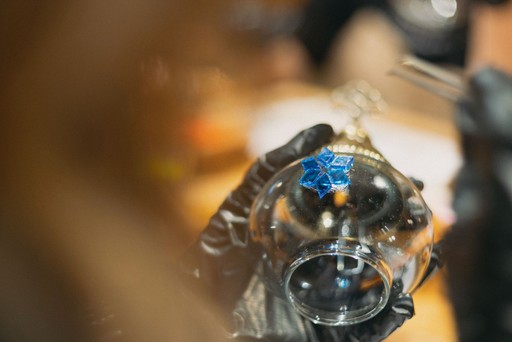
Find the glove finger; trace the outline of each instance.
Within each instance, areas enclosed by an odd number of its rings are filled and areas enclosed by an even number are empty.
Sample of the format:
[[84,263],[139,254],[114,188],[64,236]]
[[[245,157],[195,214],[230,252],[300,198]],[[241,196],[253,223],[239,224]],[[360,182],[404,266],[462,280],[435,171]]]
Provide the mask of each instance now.
[[308,129],[304,130],[298,134],[285,145],[277,149],[266,154],[265,158],[270,165],[277,169],[281,168],[296,160],[297,159],[308,155],[323,145],[329,142],[333,137],[334,133],[332,127],[326,124],[319,124]]
[[381,340],[387,337],[394,331],[404,324],[404,322],[414,316],[414,304],[412,298],[409,294],[404,294],[399,296],[398,296],[390,307],[387,314],[383,316],[380,322],[376,322],[378,325],[378,330],[376,329],[379,333],[378,335]]
[[249,207],[256,196],[261,190],[264,184],[277,172],[284,167],[298,159],[307,156],[317,149],[331,140],[334,134],[332,127],[325,124],[319,124],[299,133],[285,145],[270,152],[260,158],[248,171],[242,183],[235,192],[241,196],[234,196],[239,200]]

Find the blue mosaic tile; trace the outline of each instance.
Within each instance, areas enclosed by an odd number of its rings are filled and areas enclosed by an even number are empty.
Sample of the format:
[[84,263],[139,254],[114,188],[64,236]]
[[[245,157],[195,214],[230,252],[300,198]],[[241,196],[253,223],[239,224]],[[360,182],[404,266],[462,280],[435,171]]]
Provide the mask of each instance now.
[[330,180],[330,178],[327,174],[323,173],[317,180],[316,182],[316,186],[315,187],[317,191],[320,198],[322,198],[328,193],[332,190],[332,184]]
[[320,198],[322,198],[328,193],[346,188],[350,184],[350,180],[348,173],[353,165],[355,159],[351,156],[336,156],[333,152],[326,148],[325,148],[315,157],[306,158],[301,162],[304,170],[304,173],[300,179],[299,182],[302,186],[316,190]]
[[319,164],[325,168],[328,168],[332,162],[335,158],[335,154],[327,148],[324,148],[318,155],[316,158]]
[[330,169],[327,174],[328,174],[331,179],[332,184],[339,187],[345,187],[349,185],[350,181],[349,179],[343,170],[337,169]]
[[343,172],[348,172],[351,168],[354,162],[354,158],[351,156],[336,156],[332,162],[330,166],[330,168],[334,168],[343,170]]
[[309,170],[313,169],[320,170],[320,167],[314,157],[310,157],[302,160],[301,162],[304,169],[305,170]]
[[324,173],[318,168],[319,169],[312,169],[306,170],[300,180],[299,179],[300,184],[306,187],[314,188],[315,187],[317,178],[322,174]]

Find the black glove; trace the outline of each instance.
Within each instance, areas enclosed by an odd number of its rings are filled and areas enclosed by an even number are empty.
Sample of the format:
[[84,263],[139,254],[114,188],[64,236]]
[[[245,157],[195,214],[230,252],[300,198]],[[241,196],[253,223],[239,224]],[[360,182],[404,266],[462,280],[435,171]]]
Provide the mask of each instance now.
[[[230,316],[233,323],[228,329],[232,337],[243,340],[290,341],[296,342],[307,341],[380,341],[400,326],[415,313],[411,296],[402,292],[399,284],[395,284],[392,289],[388,305],[375,317],[363,323],[345,327],[332,327],[315,324],[297,314],[290,304],[268,291],[262,281],[259,260],[261,254],[258,245],[251,243],[248,234],[248,218],[252,203],[266,182],[278,171],[295,160],[310,154],[333,138],[333,129],[327,125],[318,125],[300,133],[287,144],[267,154],[261,158],[251,167],[240,186],[228,196],[199,238],[184,257],[182,267],[187,274],[204,288],[226,313]],[[431,269],[435,269],[439,264],[433,261]]]
[[183,269],[188,273],[199,280],[224,308],[231,311],[245,289],[254,271],[258,258],[258,252],[254,250],[257,246],[249,244],[248,221],[251,206],[253,201],[267,181],[278,171],[292,162],[311,153],[331,140],[334,135],[332,128],[327,125],[317,125],[300,133],[284,146],[268,153],[251,166],[240,185],[232,192],[228,196],[211,219],[207,227],[188,251],[183,260]]
[[469,99],[458,102],[457,123],[462,135],[462,144],[464,156],[464,163],[457,178],[454,197],[454,209],[457,215],[457,221],[446,240],[446,258],[449,270],[448,275],[448,282],[458,327],[460,341],[512,341],[512,161],[512,77],[492,69],[483,69],[471,81]]

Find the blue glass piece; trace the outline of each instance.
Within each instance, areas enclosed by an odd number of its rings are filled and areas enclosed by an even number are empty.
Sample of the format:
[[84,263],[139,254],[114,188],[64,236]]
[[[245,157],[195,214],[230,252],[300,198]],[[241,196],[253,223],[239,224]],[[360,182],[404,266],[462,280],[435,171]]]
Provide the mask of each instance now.
[[346,278],[343,278],[339,276],[335,278],[335,285],[339,287],[344,289],[349,287],[351,282],[350,279]]
[[332,162],[331,164],[331,168],[334,168],[343,170],[344,172],[348,172],[353,165],[355,159],[351,156],[336,156]]
[[320,167],[314,157],[310,157],[303,159],[301,162],[304,170],[307,171],[312,169],[316,170],[320,170]]
[[350,180],[349,179],[343,170],[339,169],[328,169],[328,174],[330,177],[332,184],[336,186],[337,187],[345,187],[349,185],[350,184]]
[[313,188],[316,186],[316,181],[323,172],[319,169],[309,169],[311,170],[306,170],[303,175],[300,179],[299,181],[302,186]]
[[332,188],[332,184],[328,175],[324,173],[316,180],[316,189],[320,198],[323,198],[326,194],[330,192]]
[[318,154],[317,159],[318,163],[325,168],[328,168],[332,162],[335,158],[335,154],[327,148],[323,148],[323,150]]
[[340,190],[345,188],[350,184],[350,180],[348,176],[348,172],[353,165],[355,159],[351,156],[337,156],[327,148],[325,148],[315,157],[310,157],[306,158],[301,161],[304,173],[298,182],[304,187],[316,189],[320,198],[322,198],[328,193],[334,190]]

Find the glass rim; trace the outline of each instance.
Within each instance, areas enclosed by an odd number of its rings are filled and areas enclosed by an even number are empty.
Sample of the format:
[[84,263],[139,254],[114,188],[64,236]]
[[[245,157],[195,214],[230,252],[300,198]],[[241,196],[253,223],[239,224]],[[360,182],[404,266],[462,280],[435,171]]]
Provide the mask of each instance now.
[[[324,241],[309,247],[295,258],[286,269],[284,273],[283,281],[285,296],[299,314],[318,324],[333,326],[345,326],[360,323],[369,319],[375,316],[384,308],[388,301],[392,282],[392,277],[390,269],[382,259],[375,253],[357,243],[345,241],[346,244],[341,246],[337,243],[328,243]],[[374,269],[379,275],[384,286],[378,303],[368,307],[352,310],[348,310],[343,312],[337,311],[329,311],[313,307],[304,303],[294,295],[290,289],[290,283],[293,273],[303,264],[311,260],[323,256],[340,256],[349,257],[363,262]]]

